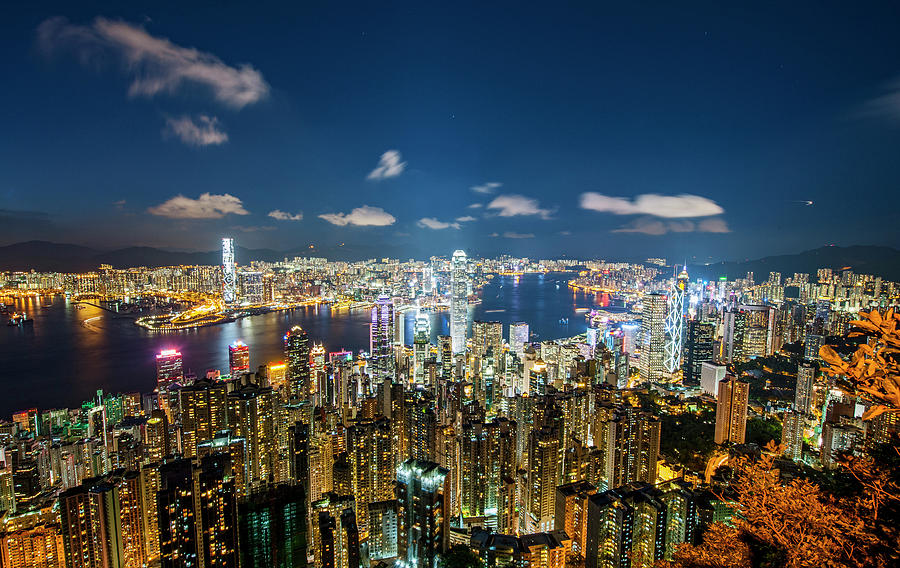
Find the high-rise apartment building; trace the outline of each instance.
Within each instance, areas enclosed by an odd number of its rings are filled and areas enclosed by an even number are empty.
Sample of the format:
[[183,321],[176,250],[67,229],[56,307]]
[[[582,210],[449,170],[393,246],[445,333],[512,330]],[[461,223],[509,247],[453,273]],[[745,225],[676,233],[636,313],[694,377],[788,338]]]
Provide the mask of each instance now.
[[640,377],[643,382],[661,380],[666,376],[665,360],[665,352],[666,338],[665,327],[667,304],[667,297],[663,294],[654,293],[644,295],[641,329]]
[[451,266],[450,331],[452,343],[452,351],[453,355],[465,353],[468,319],[468,285],[467,258],[465,252],[457,249],[453,254],[451,260]]
[[715,443],[720,444],[728,443],[743,444],[745,440],[749,393],[749,383],[740,380],[732,376],[728,376],[719,383],[716,412]]
[[413,379],[415,384],[424,385],[430,384],[426,380],[425,363],[430,357],[430,323],[427,314],[420,311],[416,313],[414,328],[413,349],[414,364]]
[[730,362],[740,362],[749,360],[756,357],[763,357],[774,353],[775,319],[776,311],[772,306],[752,305],[740,305],[726,310],[723,315],[724,333],[723,339],[725,361]]
[[301,485],[274,485],[263,491],[255,493],[239,505],[239,526],[241,566],[245,568],[294,567],[305,567],[307,563],[307,512],[309,504],[304,489]]
[[[202,378],[190,385],[179,390],[182,425],[182,457],[193,457],[197,455],[197,445],[204,440],[211,439],[218,431],[228,428],[228,418],[227,384],[216,379]],[[163,456],[155,456],[156,461]]]
[[248,488],[254,488],[268,483],[276,474],[277,445],[274,395],[271,387],[262,387],[250,381],[231,391],[228,395],[228,423],[234,435],[243,438],[246,458],[244,462],[244,480]]
[[812,402],[814,381],[816,372],[816,366],[812,363],[808,361],[801,361],[798,366],[795,393],[794,410],[802,414],[809,414],[812,410]]
[[604,480],[609,490],[633,482],[656,483],[660,438],[660,423],[657,417],[636,410],[630,407],[619,407],[605,424],[605,443]]
[[299,326],[294,326],[284,335],[284,344],[285,360],[287,364],[287,380],[290,398],[297,400],[308,400],[311,391],[310,354],[309,339],[307,333]]
[[449,471],[433,462],[414,460],[407,460],[397,468],[397,496],[399,527],[399,554],[409,568],[433,568],[438,565],[441,556],[449,547],[448,475]]
[[393,495],[393,481],[395,462],[392,444],[393,436],[391,421],[383,416],[370,420],[360,420],[347,427],[347,447],[350,460],[352,493],[356,501],[356,518],[361,536],[365,539],[368,529],[368,504],[391,499]]

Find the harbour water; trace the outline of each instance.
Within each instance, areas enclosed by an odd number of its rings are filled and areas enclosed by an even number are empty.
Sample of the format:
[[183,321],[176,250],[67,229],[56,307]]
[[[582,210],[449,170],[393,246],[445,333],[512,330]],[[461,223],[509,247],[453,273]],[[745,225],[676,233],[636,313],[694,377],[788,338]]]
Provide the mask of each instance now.
[[[355,352],[368,349],[370,315],[368,310],[331,310],[327,305],[247,317],[234,322],[181,332],[155,333],[134,325],[132,318],[119,317],[93,306],[78,307],[61,296],[20,300],[13,307],[34,317],[34,324],[26,327],[1,327],[0,336],[0,416],[9,416],[13,411],[33,407],[41,409],[78,406],[81,401],[95,396],[98,388],[108,392],[150,391],[155,385],[155,354],[168,347],[182,351],[186,368],[201,376],[208,369],[227,370],[227,346],[238,339],[250,345],[251,368],[282,359],[282,339],[284,332],[294,325],[303,326],[313,342],[323,343],[327,351],[351,350]],[[470,320],[501,321],[505,337],[509,322],[524,321],[530,324],[533,342],[581,334],[587,328],[583,309],[606,305],[608,297],[570,290],[566,284],[573,274],[551,273],[495,277],[483,290],[482,303],[470,307]],[[449,333],[448,312],[430,313],[432,336]],[[407,311],[405,315],[405,340],[411,344],[415,311]]]

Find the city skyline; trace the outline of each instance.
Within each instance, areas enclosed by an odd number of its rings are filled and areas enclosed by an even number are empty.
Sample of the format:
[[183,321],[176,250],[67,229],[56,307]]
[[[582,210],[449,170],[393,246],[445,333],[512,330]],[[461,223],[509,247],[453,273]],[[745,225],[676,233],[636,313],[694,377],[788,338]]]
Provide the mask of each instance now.
[[[882,2],[861,13],[837,3],[763,7],[745,15],[737,8],[688,11],[674,7],[587,6],[539,11],[518,5],[514,16],[499,6],[479,7],[476,19],[426,6],[269,8],[251,12],[220,6],[213,21],[197,6],[174,15],[166,5],[99,5],[85,8],[51,3],[13,8],[3,23],[4,74],[17,78],[0,96],[6,108],[3,175],[0,179],[0,245],[36,239],[104,247],[142,245],[197,251],[226,233],[254,248],[372,248],[392,255],[421,257],[458,247],[487,256],[501,252],[583,256],[690,256],[699,262],[795,252],[828,244],[900,246],[890,220],[899,172],[889,148],[897,143],[897,40],[883,22],[897,20],[897,6]],[[864,194],[859,214],[848,214],[847,200]]]

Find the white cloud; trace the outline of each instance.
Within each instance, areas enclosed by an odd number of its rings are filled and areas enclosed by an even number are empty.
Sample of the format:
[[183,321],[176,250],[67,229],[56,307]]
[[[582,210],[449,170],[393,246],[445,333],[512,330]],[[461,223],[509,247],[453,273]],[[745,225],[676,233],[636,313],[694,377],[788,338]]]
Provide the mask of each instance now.
[[423,218],[417,221],[417,226],[434,230],[442,230],[448,228],[459,229],[461,228],[460,222],[443,222],[435,218]]
[[720,218],[710,218],[697,222],[685,220],[666,221],[651,217],[642,217],[622,227],[613,230],[614,233],[638,233],[650,235],[662,235],[672,232],[680,233],[693,232],[726,233],[730,231],[725,221]]
[[303,213],[299,212],[295,214],[293,214],[276,209],[277,210],[270,211],[267,216],[277,220],[288,221],[301,221],[303,218]]
[[526,239],[533,238],[536,236],[532,233],[526,233],[508,232],[504,232],[503,237],[511,239]]
[[273,226],[241,226],[239,225],[231,227],[235,230],[248,233],[253,232],[259,232],[272,231],[277,228]]
[[472,216],[468,215],[467,216],[463,216],[456,218],[456,221],[460,223],[471,222],[476,220],[476,218]]
[[192,199],[179,194],[157,206],[149,208],[148,212],[154,215],[179,219],[212,219],[221,218],[228,214],[245,215],[250,214],[243,206],[242,201],[237,197],[227,194],[211,194],[207,192],[202,194],[196,199]]
[[638,195],[633,201],[623,197],[610,197],[594,192],[587,192],[580,195],[580,204],[581,208],[595,211],[612,213],[618,215],[631,215],[640,214],[666,218],[680,218],[703,217],[718,215],[724,213],[724,209],[715,202],[707,198],[695,195],[685,194],[674,196],[668,196],[656,194],[646,194]]
[[189,116],[184,115],[179,117],[167,117],[164,134],[177,136],[183,143],[193,146],[221,145],[228,141],[228,134],[221,127],[217,118],[204,115],[199,115],[196,120]]
[[896,79],[886,85],[885,92],[881,95],[867,101],[860,107],[856,114],[865,117],[885,117],[895,120],[900,120],[900,79]]
[[503,185],[502,183],[498,182],[488,182],[483,184],[470,187],[471,190],[477,193],[488,194],[494,193],[495,190]]
[[388,226],[396,223],[396,218],[381,208],[366,205],[354,209],[348,214],[340,213],[322,214],[317,217],[339,226],[353,225],[358,226]]
[[247,63],[231,67],[214,55],[196,49],[177,45],[165,38],[153,36],[141,27],[125,22],[98,17],[89,26],[75,25],[60,16],[43,21],[37,28],[38,43],[48,53],[71,52],[85,65],[98,66],[109,60],[117,60],[132,79],[128,95],[152,97],[161,93],[173,94],[187,86],[199,86],[209,90],[216,101],[233,108],[240,108],[257,102],[268,95],[269,87],[260,72]]
[[537,215],[544,219],[549,219],[554,211],[540,208],[539,202],[535,199],[520,195],[512,194],[498,196],[487,205],[488,209],[498,210],[498,215],[502,217],[525,216]]
[[468,208],[472,209],[476,209],[484,207],[482,203],[473,203],[469,205]]
[[405,170],[406,162],[401,161],[402,157],[399,151],[395,150],[388,150],[381,155],[378,165],[368,174],[367,179],[374,180],[379,180],[399,176]]

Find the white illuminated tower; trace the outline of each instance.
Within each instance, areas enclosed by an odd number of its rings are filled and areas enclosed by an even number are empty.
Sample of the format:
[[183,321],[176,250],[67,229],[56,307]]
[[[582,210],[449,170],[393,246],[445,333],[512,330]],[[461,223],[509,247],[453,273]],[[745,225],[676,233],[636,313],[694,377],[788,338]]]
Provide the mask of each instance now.
[[414,379],[417,384],[425,384],[424,364],[429,355],[430,347],[430,323],[427,315],[419,310],[416,315],[415,319],[414,334]]
[[453,354],[460,354],[465,352],[467,328],[468,294],[467,258],[464,250],[457,250],[452,254],[451,265],[451,295],[450,318],[450,331]]
[[686,290],[689,279],[687,272],[683,269],[676,279],[668,299],[667,312],[665,322],[665,329],[666,339],[664,359],[665,372],[673,373],[680,368],[682,355],[684,331],[684,317]]
[[660,381],[664,379],[665,369],[664,356],[666,340],[665,327],[667,303],[667,298],[666,294],[651,293],[644,296],[642,301],[643,307],[641,330],[640,377],[642,382],[649,382]]
[[223,301],[227,304],[233,304],[236,300],[236,269],[234,253],[234,242],[233,238],[227,237],[222,239],[222,260],[223,282]]
[[370,338],[370,355],[371,375],[376,382],[394,378],[394,353],[393,349],[394,329],[394,305],[392,299],[386,295],[380,295],[377,299],[371,313]]

